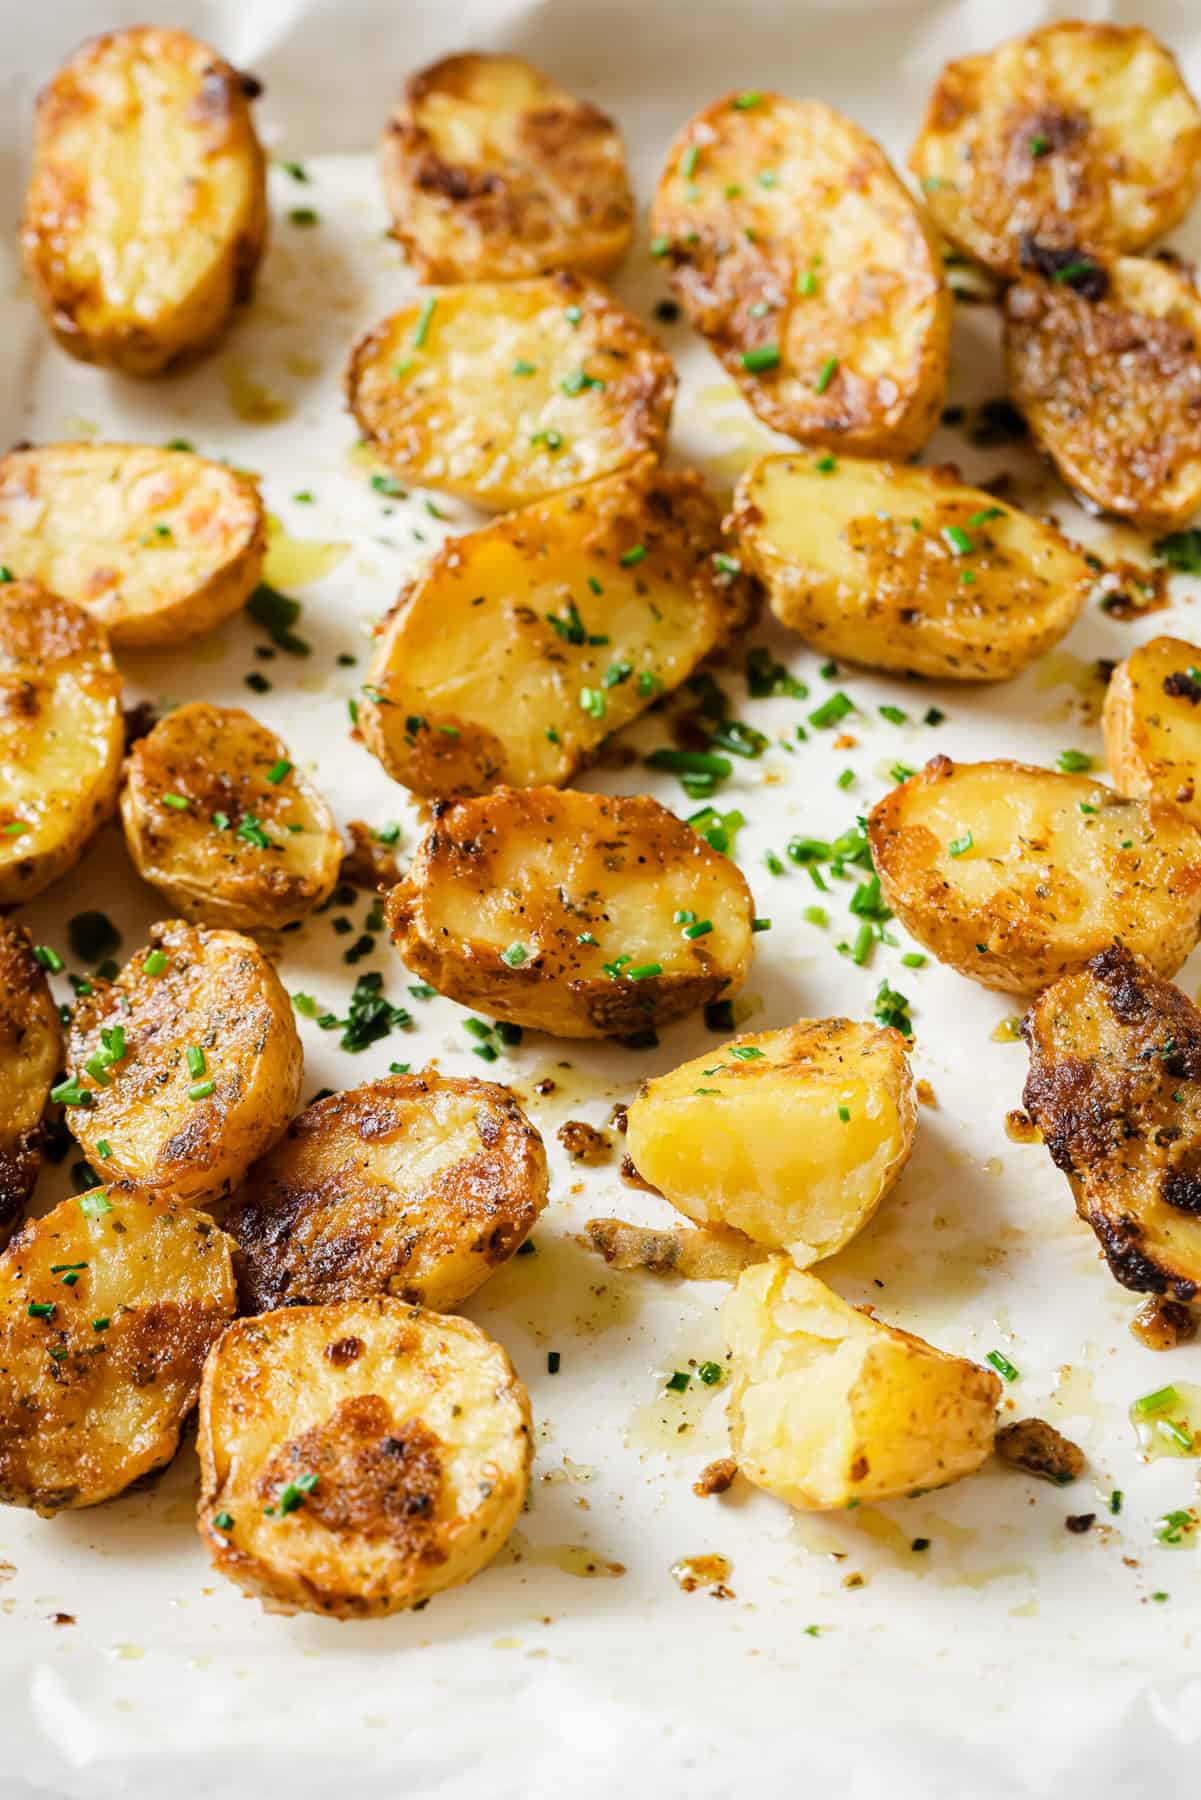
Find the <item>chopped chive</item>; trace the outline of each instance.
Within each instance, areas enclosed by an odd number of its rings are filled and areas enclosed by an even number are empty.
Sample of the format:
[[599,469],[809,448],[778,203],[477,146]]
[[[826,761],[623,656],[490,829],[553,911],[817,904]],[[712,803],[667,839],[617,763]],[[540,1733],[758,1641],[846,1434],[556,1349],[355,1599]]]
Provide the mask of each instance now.
[[580,689],[578,699],[579,706],[587,715],[596,720],[601,720],[606,716],[607,704],[603,690],[586,686]]
[[89,1107],[93,1102],[93,1096],[89,1090],[82,1088],[77,1077],[70,1077],[50,1089],[49,1098],[52,1103],[69,1106]]
[[437,296],[429,296],[423,303],[413,335],[412,341],[414,348],[423,348],[427,339],[430,325],[437,303]]
[[1140,1415],[1146,1416],[1165,1411],[1180,1404],[1180,1397],[1177,1389],[1173,1386],[1169,1385],[1138,1398],[1134,1403],[1135,1409]]
[[1082,773],[1090,771],[1093,766],[1093,759],[1091,755],[1075,749],[1070,749],[1061,752],[1057,760],[1057,766],[1060,771],[1067,773]]
[[814,465],[816,472],[827,474],[835,472],[838,466],[836,458],[831,453],[826,453],[817,459]]
[[637,544],[621,554],[619,560],[621,567],[632,567],[640,563],[645,559],[647,552],[644,544]]
[[699,160],[699,146],[694,143],[687,147],[680,161],[679,172],[682,178],[690,180],[694,174]]
[[822,365],[814,384],[814,391],[819,394],[823,394],[828,387],[839,366],[839,361],[838,357],[830,356]]
[[96,1151],[98,1156],[103,1160],[110,1158],[112,1154],[112,1147],[108,1140],[102,1138],[96,1142]]
[[763,97],[761,93],[756,91],[750,91],[735,97],[731,103],[734,110],[745,111],[757,108],[762,102]]
[[267,771],[265,779],[272,785],[279,785],[292,770],[293,764],[285,758],[281,758]]
[[190,805],[188,798],[173,792],[165,793],[161,796],[164,805],[176,810],[188,810]]
[[665,1384],[667,1391],[682,1392],[688,1388],[691,1378],[691,1372],[676,1370],[667,1380]]
[[156,976],[160,974],[166,969],[168,960],[166,954],[160,950],[156,949],[150,952],[143,961],[142,968],[144,973],[150,976]]
[[53,974],[61,973],[65,965],[62,958],[52,947],[45,945],[39,945],[34,948],[34,956],[41,967]]
[[907,714],[900,708],[893,705],[881,705],[878,710],[881,717],[887,721],[899,726],[907,722]]
[[186,1056],[189,1072],[195,1077],[203,1076],[206,1071],[206,1060],[204,1051],[200,1046],[192,1045],[187,1048]]
[[851,1116],[850,1109],[844,1104],[840,1104],[837,1109],[839,1118],[841,1122],[846,1123],[850,1122]]
[[187,1096],[190,1101],[196,1102],[210,1097],[215,1090],[215,1082],[211,1077],[205,1080],[195,1083],[188,1088]]
[[749,372],[762,372],[770,370],[778,366],[781,359],[778,344],[765,344],[743,352],[739,359],[742,367]]
[[232,1516],[228,1511],[223,1510],[214,1515],[214,1526],[223,1532],[228,1532],[233,1528],[234,1520]]
[[818,278],[814,270],[806,270],[799,275],[796,282],[796,292],[803,297],[811,297],[818,292]]
[[552,1350],[547,1353],[547,1371],[549,1375],[554,1375],[560,1372],[561,1364],[561,1352]]
[[697,921],[686,926],[683,935],[690,940],[694,940],[709,934],[713,929],[712,921],[706,919]]
[[985,1360],[1007,1381],[1012,1382],[1019,1378],[1019,1370],[999,1351],[994,1350],[987,1353]]
[[940,534],[950,548],[960,555],[967,555],[972,553],[976,547],[974,541],[964,529],[956,524],[942,528]]
[[976,527],[1006,516],[1004,509],[996,506],[991,506],[980,510],[970,516],[967,522],[969,526]]
[[83,1216],[92,1219],[97,1219],[113,1210],[112,1205],[103,1189],[82,1195],[78,1201],[79,1208]]
[[527,377],[536,374],[536,365],[523,359],[519,359],[512,366],[510,373],[516,377]]
[[809,723],[814,727],[820,729],[832,727],[854,710],[854,703],[845,692],[839,690],[834,693],[818,708],[809,714]]
[[626,978],[631,981],[636,982],[654,978],[662,975],[663,971],[661,963],[651,962],[627,970]]
[[960,836],[950,841],[947,846],[949,855],[953,858],[959,858],[973,847],[974,842],[973,833],[969,830]]
[[49,1302],[32,1302],[27,1305],[27,1315],[32,1318],[49,1319],[54,1316],[56,1309],[55,1303]]
[[500,959],[511,969],[520,968],[528,959],[528,952],[526,946],[519,942],[515,942],[500,954]]

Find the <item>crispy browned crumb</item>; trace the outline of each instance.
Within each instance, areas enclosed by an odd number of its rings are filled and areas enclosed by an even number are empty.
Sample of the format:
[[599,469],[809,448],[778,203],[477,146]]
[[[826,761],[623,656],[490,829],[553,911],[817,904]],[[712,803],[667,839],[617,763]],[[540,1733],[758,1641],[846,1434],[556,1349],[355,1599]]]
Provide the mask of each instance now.
[[1197,1331],[1197,1317],[1184,1303],[1151,1296],[1137,1311],[1130,1322],[1131,1333],[1146,1347],[1156,1351],[1166,1351],[1192,1341]]
[[1010,1423],[997,1432],[995,1446],[998,1457],[1004,1462],[1058,1485],[1065,1485],[1078,1479],[1087,1464],[1083,1451],[1043,1419],[1032,1418]]
[[1090,1512],[1078,1515],[1070,1515],[1065,1518],[1065,1527],[1070,1533],[1081,1535],[1090,1531],[1095,1523],[1096,1513]]
[[402,871],[397,861],[394,846],[381,843],[367,824],[359,820],[351,820],[347,827],[352,846],[343,858],[339,873],[340,880],[354,887],[373,892],[396,885],[401,879]]
[[626,1135],[628,1128],[628,1107],[621,1103],[615,1103],[610,1116],[610,1125],[621,1135]]
[[551,1077],[545,1077],[534,1083],[534,1092],[540,1096],[548,1096],[557,1090],[557,1084]]
[[573,1119],[560,1124],[556,1136],[573,1161],[587,1165],[597,1165],[607,1160],[612,1150],[612,1141],[606,1133],[583,1121]]
[[930,1082],[924,1078],[917,1081],[915,1091],[918,1102],[927,1108],[936,1109],[938,1105],[936,1094]]
[[700,1497],[708,1497],[726,1492],[732,1485],[738,1474],[738,1466],[733,1456],[715,1460],[707,1465],[693,1484],[693,1492]]
[[614,1217],[589,1220],[581,1243],[601,1254],[610,1265],[625,1270],[643,1270],[656,1275],[672,1274],[689,1279],[735,1280],[742,1270],[763,1259],[771,1252],[737,1232],[711,1229],[672,1228],[661,1230],[640,1227]]

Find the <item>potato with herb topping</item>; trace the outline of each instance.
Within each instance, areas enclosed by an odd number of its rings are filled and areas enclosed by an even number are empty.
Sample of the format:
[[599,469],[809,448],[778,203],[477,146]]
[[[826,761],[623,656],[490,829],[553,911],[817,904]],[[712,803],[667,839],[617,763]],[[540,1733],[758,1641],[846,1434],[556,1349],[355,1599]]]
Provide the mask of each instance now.
[[1134,650],[1115,669],[1107,687],[1102,718],[1107,763],[1120,792],[1153,797],[1176,807],[1197,826],[1201,823],[1201,646],[1170,636],[1158,636]]
[[0,917],[0,1248],[20,1223],[37,1178],[41,1161],[40,1142],[42,1121],[50,1090],[61,1064],[62,1036],[58,1012],[43,969],[25,928]]

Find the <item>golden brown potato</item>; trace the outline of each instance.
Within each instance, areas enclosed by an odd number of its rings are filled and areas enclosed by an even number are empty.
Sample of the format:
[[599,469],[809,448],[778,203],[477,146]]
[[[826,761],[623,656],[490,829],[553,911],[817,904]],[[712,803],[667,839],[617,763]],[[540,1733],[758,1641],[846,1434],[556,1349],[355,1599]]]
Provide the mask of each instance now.
[[88,444],[64,443],[14,451],[0,458],[0,544],[6,564],[15,572],[81,605],[105,626],[113,643],[122,647],[167,647],[213,629],[242,607],[260,579],[266,548],[265,514],[255,479],[190,453],[124,443]]
[[1000,274],[1013,277],[1027,267],[1066,266],[1083,256],[1139,249],[1172,229],[1189,210],[1201,186],[1201,116],[1170,53],[1141,26],[1058,21],[989,51],[949,63],[938,80],[910,160],[937,224],[958,247]]
[[392,777],[431,799],[480,793],[502,785],[564,784],[593,757],[607,738],[685,680],[706,655],[748,616],[750,587],[724,552],[719,513],[697,476],[663,472],[649,456],[630,470],[525,509],[449,542],[399,601],[379,640],[357,719],[365,741]]
[[1024,414],[1036,443],[1052,458],[1064,482],[1101,508],[1150,530],[1185,525],[1201,504],[1201,302],[1191,272],[1155,260],[1121,257],[1105,271],[1095,264],[1084,293],[1066,283],[1029,278],[1010,286],[1005,298],[1005,353],[1009,394]]
[[196,1205],[224,1198],[284,1130],[298,1099],[304,1057],[286,991],[255,942],[238,934],[171,921],[151,928],[149,944],[134,956],[112,983],[92,977],[92,992],[78,999],[69,1034],[70,1096],[64,1096],[69,1127],[94,1166]]
[[1074,623],[1095,580],[1084,558],[1056,529],[961,482],[951,467],[923,468],[845,458],[831,470],[829,457],[785,453],[762,458],[742,477],[729,526],[738,536],[744,561],[764,581],[773,613],[822,652],[873,667],[943,679],[982,681],[1009,679],[1050,648]]
[[1103,715],[1106,758],[1116,786],[1124,793],[1153,797],[1174,805],[1197,826],[1201,826],[1201,722],[1197,709],[1201,699],[1201,646],[1173,637],[1159,636],[1144,644],[1117,665],[1107,687]]
[[734,1228],[759,1243],[786,1250],[801,1268],[840,1249],[869,1221],[909,1160],[916,1126],[914,1085],[901,1032],[837,1018],[799,1021],[786,1029],[746,1034],[644,1084],[628,1110],[627,1151],[641,1176],[697,1223]]
[[776,1256],[744,1272],[724,1308],[723,1322],[733,1361],[729,1408],[731,1442],[740,1470],[751,1482],[804,1511],[819,1511],[899,1497],[948,1484],[976,1470],[992,1452],[1001,1383],[993,1373],[851,1307],[813,1276],[796,1270],[786,1257]]
[[235,929],[281,927],[299,918],[329,896],[337,882],[344,849],[328,805],[311,781],[292,764],[282,740],[243,711],[198,702],[175,709],[134,745],[127,760],[121,808],[127,846],[137,871],[185,918]]
[[205,1356],[237,1309],[229,1242],[208,1217],[126,1183],[116,1183],[64,1201],[45,1217],[28,1222],[0,1258],[0,1502],[29,1506],[43,1515],[104,1502],[173,1458],[184,1421],[196,1401]]
[[1170,805],[1124,797],[1086,776],[1063,774],[1010,761],[955,764],[943,755],[879,800],[868,819],[868,836],[883,898],[915,938],[946,964],[986,986],[1017,993],[1033,993],[1083,964],[1110,944],[1121,940],[1167,976],[1179,968],[1201,935],[1201,833]]
[[[485,798],[443,804],[386,908],[391,934],[406,965],[448,997],[506,1020],[573,1039],[629,1035],[666,1022],[742,986],[752,957],[753,896],[737,866],[649,796],[619,797],[544,789],[505,789]],[[690,939],[676,917],[682,911],[713,924],[710,932]]]
[[199,1439],[202,1479],[199,1525],[217,1569],[274,1612],[310,1611],[340,1618],[376,1617],[421,1604],[438,1591],[466,1582],[490,1560],[510,1533],[526,1496],[532,1450],[529,1399],[505,1352],[472,1323],[379,1297],[274,1311],[233,1324],[207,1359],[200,1401]]
[[369,444],[395,475],[408,482],[449,492],[493,510],[509,510],[626,468],[646,453],[661,454],[676,384],[673,364],[638,320],[596,283],[565,272],[529,281],[473,284],[441,291],[390,316],[356,343],[345,378],[349,405]]
[[236,303],[249,298],[267,232],[265,164],[247,101],[254,87],[208,47],[179,30],[137,27],[107,33],[82,44],[41,92],[37,105],[32,173],[21,230],[25,266],[39,304],[59,343],[75,357],[151,376],[210,347],[224,330]]
[[76,862],[90,838],[116,806],[124,738],[120,680],[103,629],[77,606],[27,581],[0,583],[0,904],[18,904],[32,898]]
[[319,1100],[292,1122],[284,1138],[252,1170],[224,1226],[240,1247],[237,1270],[244,1309],[259,1312],[286,1305],[327,1303],[386,1294],[439,1312],[454,1309],[523,1243],[547,1200],[547,1166],[542,1140],[506,1087],[479,1080],[426,1073],[384,1078]]
[[62,1037],[58,1011],[26,930],[13,922],[0,917],[0,1249],[20,1223],[40,1167],[40,1129],[49,1093],[62,1061]]
[[952,300],[943,278],[941,254],[918,209],[877,144],[854,123],[820,101],[796,101],[770,93],[724,95],[688,121],[671,148],[652,211],[652,250],[666,258],[671,281],[693,326],[704,335],[762,420],[794,438],[855,454],[905,457],[920,448],[937,424],[948,380]]
[[614,123],[594,106],[573,97],[517,56],[473,52],[446,57],[413,75],[380,140],[380,168],[394,234],[404,245],[423,282],[510,280],[564,268],[602,276],[616,268],[629,248],[635,214],[623,144]]

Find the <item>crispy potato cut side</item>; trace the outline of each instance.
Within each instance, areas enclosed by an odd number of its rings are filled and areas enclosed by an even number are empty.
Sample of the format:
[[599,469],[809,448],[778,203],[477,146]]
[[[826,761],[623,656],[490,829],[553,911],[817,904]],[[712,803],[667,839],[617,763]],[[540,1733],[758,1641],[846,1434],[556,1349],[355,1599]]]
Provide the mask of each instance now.
[[365,741],[392,777],[429,799],[479,794],[501,785],[564,784],[598,752],[605,739],[684,681],[709,652],[748,617],[751,587],[724,552],[719,512],[697,475],[666,473],[648,456],[632,469],[523,509],[448,543],[398,602],[378,641],[357,720]]
[[329,1096],[295,1118],[283,1139],[255,1166],[223,1225],[239,1246],[237,1268],[244,1309],[260,1313],[283,1305],[318,1304],[385,1294],[441,1312],[456,1307],[520,1246],[532,1228],[547,1199],[547,1166],[542,1141],[507,1088],[489,1082],[424,1073],[386,1078]]
[[1161,635],[1139,647],[1117,665],[1107,687],[1102,720],[1107,761],[1116,786],[1124,793],[1157,798],[1173,805],[1200,828],[1201,821],[1201,647],[1182,639]]
[[0,1248],[20,1223],[37,1178],[41,1160],[41,1127],[48,1096],[62,1060],[62,1035],[57,1008],[25,928],[0,917]]
[[214,629],[242,606],[260,579],[266,544],[265,514],[255,480],[191,453],[125,443],[86,444],[62,443],[14,451],[0,458],[0,543],[7,566],[85,608],[120,647],[165,647]]
[[389,1297],[278,1310],[233,1324],[208,1359],[201,1393],[198,1443],[202,1475],[199,1527],[218,1570],[274,1612],[309,1611],[339,1618],[377,1617],[416,1605],[478,1573],[506,1540],[526,1499],[532,1450],[529,1398],[504,1351],[468,1320],[423,1311]]
[[731,1228],[766,1246],[786,1250],[801,1268],[838,1251],[868,1222],[908,1161],[917,1125],[914,1085],[901,1032],[837,1018],[800,1021],[785,1029],[744,1035],[644,1084],[628,1110],[627,1150],[639,1173],[681,1211],[700,1224]]
[[24,580],[0,584],[0,904],[18,904],[35,896],[76,862],[91,837],[116,806],[124,738],[121,698],[122,685],[102,628],[79,607]]
[[729,1410],[731,1441],[740,1471],[753,1483],[803,1511],[837,1510],[852,1502],[885,1500],[948,1484],[976,1470],[992,1452],[1001,1383],[995,1374],[851,1307],[813,1276],[799,1271],[782,1255],[745,1271],[724,1307],[723,1324],[733,1363]]
[[205,1356],[237,1309],[230,1243],[208,1217],[127,1183],[115,1183],[66,1200],[42,1218],[28,1221],[0,1258],[0,1502],[30,1507],[44,1515],[106,1501],[170,1460],[198,1393]]
[[1022,1023],[1031,1058],[1023,1104],[1038,1127],[1054,1163],[1067,1175],[1079,1214],[1096,1234],[1115,1280],[1129,1289],[1191,1302],[1201,1291],[1201,1015],[1182,992],[1124,949],[1115,946],[1045,990]]
[[328,805],[313,783],[292,763],[283,741],[244,711],[197,702],[175,709],[134,745],[128,758],[120,805],[127,846],[138,872],[187,919],[237,929],[281,927],[300,918],[329,896],[337,882],[344,849]]
[[1012,277],[1031,265],[1067,266],[1082,256],[1139,249],[1172,229],[1189,210],[1201,186],[1201,114],[1171,54],[1146,30],[1137,26],[1058,21],[982,54],[948,63],[936,83],[910,162],[938,225],[955,244],[999,274]]
[[633,231],[635,211],[623,143],[615,124],[597,108],[570,95],[528,63],[515,56],[474,52],[446,57],[412,76],[379,141],[380,170],[394,235],[404,244],[421,279],[430,282],[509,280],[567,269],[604,277],[625,257]]
[[304,1057],[287,993],[256,943],[238,934],[171,921],[152,927],[149,940],[111,983],[92,977],[92,992],[78,999],[69,1034],[68,1053],[74,1096],[66,1100],[68,1125],[93,1164],[182,1201],[201,1204],[222,1200],[284,1131],[298,1097]]
[[956,764],[941,755],[876,803],[867,822],[871,852],[884,899],[909,931],[942,962],[988,987],[1031,994],[1075,969],[1118,940],[1145,956],[1159,974],[1174,974],[1201,936],[1201,834],[1172,805],[1124,797],[1092,779],[1007,761]]
[[446,491],[494,510],[510,510],[627,467],[646,453],[661,454],[677,380],[671,360],[639,322],[595,282],[564,272],[529,281],[470,284],[442,291],[395,313],[357,342],[345,377],[349,407],[378,456],[402,480]]
[[[445,995],[498,1018],[570,1038],[632,1035],[739,989],[751,964],[753,902],[747,883],[734,864],[649,796],[613,797],[573,791],[504,789],[491,796],[441,805],[403,881],[389,895],[386,912],[393,939],[406,965]],[[692,912],[713,930],[690,940],[675,915]]]
[[771,94],[727,95],[700,111],[677,135],[658,187],[651,215],[652,248],[666,259],[670,279],[692,325],[707,339],[761,420],[790,437],[859,455],[907,456],[922,447],[938,421],[948,379],[952,304],[935,238],[880,147],[854,123],[821,101],[796,101]]
[[264,246],[267,222],[265,160],[254,130],[244,78],[208,47],[181,31],[139,27],[107,33],[83,43],[42,90],[37,103],[32,170],[21,233],[26,272],[48,323],[60,345],[81,360],[113,366],[133,375],[151,376],[210,347],[222,333],[237,302],[248,299]]
[[764,583],[774,615],[822,652],[880,669],[964,681],[1004,680],[1014,676],[1066,634],[1083,608],[1094,579],[1082,554],[1055,529],[959,481],[954,470],[843,459],[831,470],[828,458],[788,453],[763,457],[741,478],[729,527],[738,537],[743,558]]

